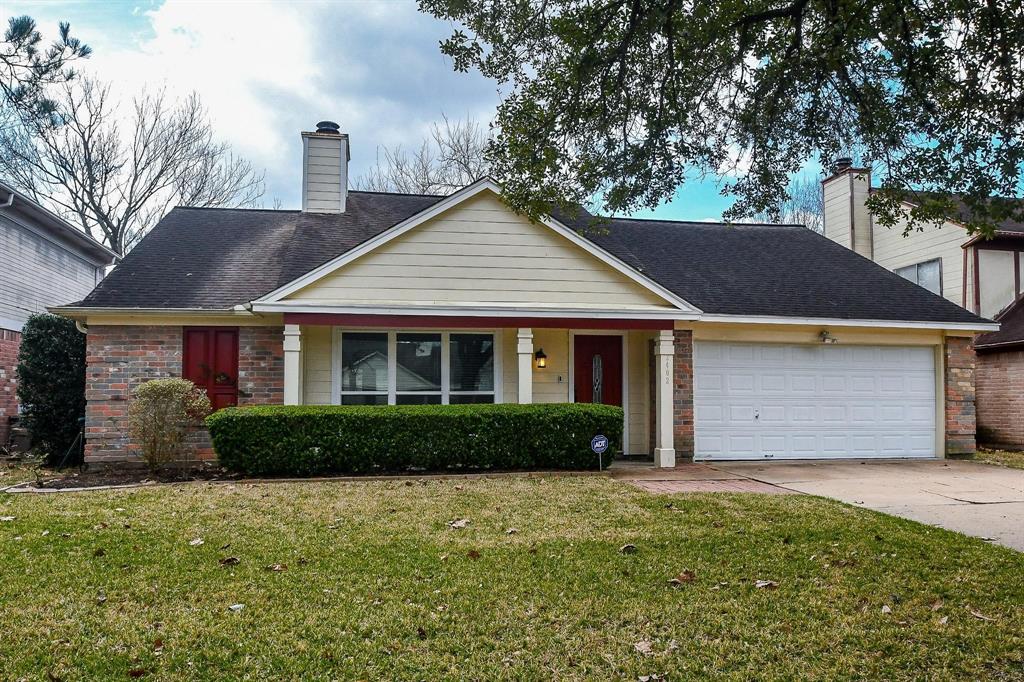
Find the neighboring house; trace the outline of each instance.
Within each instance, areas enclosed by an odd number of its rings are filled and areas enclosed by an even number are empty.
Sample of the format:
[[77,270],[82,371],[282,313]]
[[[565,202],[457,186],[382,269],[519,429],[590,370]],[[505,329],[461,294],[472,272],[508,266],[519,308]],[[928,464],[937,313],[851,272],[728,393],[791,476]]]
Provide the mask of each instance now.
[[390,404],[596,401],[624,406],[626,454],[652,454],[656,465],[671,466],[678,458],[751,459],[939,456],[973,452],[975,443],[972,335],[997,326],[918,287],[799,225],[735,225],[608,218],[595,226],[587,214],[532,222],[508,209],[496,184],[482,179],[446,197],[348,191],[349,138],[327,123],[303,134],[302,211],[175,208],[84,301],[56,309],[88,326],[87,461],[115,461],[136,457],[125,433],[131,390],[150,378],[183,375],[209,390],[215,404]]
[[871,169],[854,167],[848,159],[841,159],[831,176],[823,182],[825,236],[917,284],[981,316],[994,319],[1002,325],[1002,330],[979,335],[975,340],[976,360],[978,438],[983,444],[1024,449],[1024,302],[1024,223],[1007,221],[999,225],[993,239],[969,236],[962,224],[952,221],[903,234],[903,225],[888,228],[875,224],[864,203],[871,191]]
[[45,312],[47,307],[78,300],[93,289],[102,278],[106,267],[114,261],[115,254],[71,225],[0,181],[0,447],[7,445],[9,434],[9,418],[18,413],[15,371],[23,324],[32,313]]

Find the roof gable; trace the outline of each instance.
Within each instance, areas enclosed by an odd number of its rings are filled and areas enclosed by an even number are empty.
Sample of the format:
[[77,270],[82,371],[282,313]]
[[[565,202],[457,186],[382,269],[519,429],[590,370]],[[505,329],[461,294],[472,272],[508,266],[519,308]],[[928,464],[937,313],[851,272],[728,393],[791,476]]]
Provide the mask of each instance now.
[[482,180],[434,205],[253,303],[261,306],[311,302],[354,305],[445,305],[487,307],[617,310],[653,310],[699,313],[692,305],[557,221],[532,222],[510,210],[500,199],[500,189],[489,180]]

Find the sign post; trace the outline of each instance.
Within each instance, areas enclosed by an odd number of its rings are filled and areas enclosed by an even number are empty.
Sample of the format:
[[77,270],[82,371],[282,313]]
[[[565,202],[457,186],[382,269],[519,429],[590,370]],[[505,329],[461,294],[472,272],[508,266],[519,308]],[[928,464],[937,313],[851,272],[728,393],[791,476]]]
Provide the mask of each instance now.
[[609,439],[605,436],[601,434],[594,436],[591,442],[591,447],[592,451],[599,455],[599,470],[603,470],[603,453],[609,448]]

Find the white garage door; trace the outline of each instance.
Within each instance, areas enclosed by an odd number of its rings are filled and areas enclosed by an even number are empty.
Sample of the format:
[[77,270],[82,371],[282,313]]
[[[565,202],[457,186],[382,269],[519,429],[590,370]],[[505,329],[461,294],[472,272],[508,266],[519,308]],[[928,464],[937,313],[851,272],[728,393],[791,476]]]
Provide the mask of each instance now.
[[932,347],[751,344],[744,343],[694,342],[695,458],[709,460],[898,457],[934,457],[936,447],[935,360]]

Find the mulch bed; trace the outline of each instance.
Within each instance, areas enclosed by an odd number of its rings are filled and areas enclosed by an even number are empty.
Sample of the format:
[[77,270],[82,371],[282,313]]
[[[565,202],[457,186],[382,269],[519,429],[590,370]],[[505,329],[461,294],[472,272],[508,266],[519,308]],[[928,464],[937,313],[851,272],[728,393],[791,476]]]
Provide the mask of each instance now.
[[25,486],[39,489],[62,490],[69,489],[150,484],[195,481],[235,480],[242,477],[237,474],[232,474],[218,468],[209,467],[184,470],[168,470],[155,475],[145,468],[135,467],[126,469],[100,468],[82,470],[66,470],[62,472],[45,471],[38,481],[31,481]]

